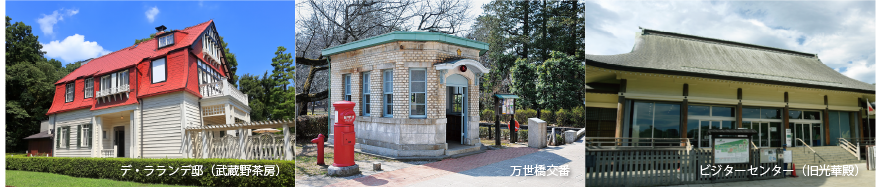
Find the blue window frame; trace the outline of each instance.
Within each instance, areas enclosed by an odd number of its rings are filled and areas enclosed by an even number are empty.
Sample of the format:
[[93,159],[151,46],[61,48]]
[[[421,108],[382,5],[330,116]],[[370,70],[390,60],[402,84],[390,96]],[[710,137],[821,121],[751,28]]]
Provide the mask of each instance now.
[[392,70],[384,70],[383,75],[383,117],[392,117],[393,113],[392,109],[393,101],[393,74]]
[[364,72],[362,75],[362,101],[361,105],[362,109],[362,116],[370,116],[371,103],[370,82],[370,72]]
[[426,69],[410,69],[410,90],[409,92],[411,97],[410,100],[410,118],[426,118]]

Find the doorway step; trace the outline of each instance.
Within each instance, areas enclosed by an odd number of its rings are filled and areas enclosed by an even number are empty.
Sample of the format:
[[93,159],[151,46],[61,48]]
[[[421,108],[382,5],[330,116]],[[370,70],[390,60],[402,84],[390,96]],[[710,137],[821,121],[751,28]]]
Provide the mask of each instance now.
[[445,150],[445,155],[446,155],[452,158],[457,158],[476,154],[483,153],[486,151],[481,145],[476,146],[462,145],[458,144],[448,143],[448,147],[446,151]]

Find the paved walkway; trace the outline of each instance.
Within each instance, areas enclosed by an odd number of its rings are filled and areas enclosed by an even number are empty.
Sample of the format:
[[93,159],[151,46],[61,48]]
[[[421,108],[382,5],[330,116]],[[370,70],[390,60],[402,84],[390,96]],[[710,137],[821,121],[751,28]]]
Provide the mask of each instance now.
[[723,183],[705,184],[675,185],[682,187],[876,187],[876,171],[866,171],[866,163],[858,163],[860,164],[855,164],[860,171],[858,172],[857,176],[833,176],[829,177],[823,176],[804,176],[802,167],[798,166],[797,173],[799,177],[795,178],[790,177],[782,179],[776,179],[752,181],[743,181]]
[[[421,165],[415,165],[400,169],[388,169],[379,173],[372,172],[366,167],[361,169],[365,175],[350,177],[297,177],[296,186],[315,186],[348,187],[374,186],[389,187],[411,186],[422,187],[432,187],[439,186],[443,187],[492,186],[571,186],[584,187],[584,147],[583,140],[572,144],[542,149],[536,149],[523,147],[509,148],[498,150],[490,150],[484,153],[455,159],[448,159]],[[533,176],[510,176],[514,171],[514,166],[523,166],[526,165],[537,165],[554,166],[569,165],[569,176],[564,176],[537,177]]]

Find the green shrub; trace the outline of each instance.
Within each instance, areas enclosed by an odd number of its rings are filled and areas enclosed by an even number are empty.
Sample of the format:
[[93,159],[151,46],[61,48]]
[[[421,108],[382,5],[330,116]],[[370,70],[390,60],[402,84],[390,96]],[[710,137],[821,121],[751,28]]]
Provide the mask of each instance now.
[[557,121],[557,125],[560,126],[571,126],[572,123],[571,112],[565,109],[560,109],[560,110],[556,112]]
[[556,116],[554,112],[549,110],[542,110],[542,120],[543,120],[549,124],[556,124]]
[[585,109],[582,105],[577,107],[573,108],[571,112],[572,114],[571,119],[572,119],[570,127],[571,126],[577,127],[581,128],[585,126]]
[[485,109],[481,111],[480,118],[481,121],[492,122],[494,122],[495,117],[495,113],[494,110],[490,109]]
[[537,113],[536,110],[532,109],[522,109],[517,111],[515,115],[515,118],[519,123],[524,124],[528,121],[528,118],[536,118]]
[[[78,177],[108,179],[146,183],[220,187],[242,186],[247,187],[279,187],[283,186],[290,187],[294,186],[294,161],[276,160],[249,160],[227,159],[145,159],[123,158],[79,158],[57,157],[16,157],[6,157],[6,169],[28,171],[53,173]],[[213,176],[214,165],[276,165],[276,176],[225,176]],[[191,169],[183,175],[184,170],[183,166],[189,166],[202,165],[202,176],[191,176]],[[162,173],[158,169],[167,169],[162,176],[157,176]],[[155,169],[148,177],[149,171],[144,169]],[[130,169],[127,173],[123,169]],[[169,175],[175,171],[175,175]]]
[[323,134],[328,139],[329,123],[328,115],[305,115],[296,117],[296,141],[301,142],[310,142],[310,140],[316,138],[319,134]]
[[521,142],[528,142],[528,130],[526,130],[522,129],[518,131],[518,141]]

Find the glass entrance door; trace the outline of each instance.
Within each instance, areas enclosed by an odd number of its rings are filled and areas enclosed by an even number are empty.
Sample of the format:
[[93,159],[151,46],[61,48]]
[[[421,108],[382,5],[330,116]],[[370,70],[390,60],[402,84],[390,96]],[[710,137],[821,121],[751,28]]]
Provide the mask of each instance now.
[[752,142],[759,147],[780,147],[779,140],[780,136],[778,131],[780,123],[778,122],[763,122],[743,121],[742,128],[753,129],[757,132],[752,138]]
[[[793,136],[795,139],[792,140],[794,146],[803,146],[804,141],[808,146],[821,146],[822,140],[821,142],[822,137],[821,134],[823,133],[821,127],[821,123],[791,123],[794,127]],[[796,140],[799,138],[801,140]]]

